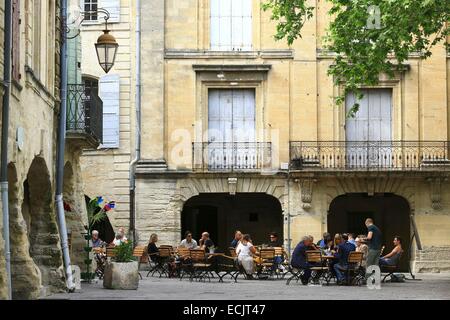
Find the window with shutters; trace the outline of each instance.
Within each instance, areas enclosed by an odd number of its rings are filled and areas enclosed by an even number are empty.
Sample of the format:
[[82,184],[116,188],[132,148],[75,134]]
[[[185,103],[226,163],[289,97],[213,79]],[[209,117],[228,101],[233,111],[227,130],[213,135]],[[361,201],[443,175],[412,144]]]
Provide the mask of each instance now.
[[12,80],[19,82],[21,77],[20,68],[20,23],[21,25],[20,16],[20,0],[13,0],[12,3],[13,16],[12,19]]
[[218,51],[248,51],[252,50],[252,0],[211,0],[210,5],[211,9],[210,16],[210,40],[211,50]]
[[112,148],[119,148],[120,144],[120,76],[117,74],[108,75],[102,76],[98,84],[99,88],[99,96],[103,102],[103,143],[101,147],[105,149]]

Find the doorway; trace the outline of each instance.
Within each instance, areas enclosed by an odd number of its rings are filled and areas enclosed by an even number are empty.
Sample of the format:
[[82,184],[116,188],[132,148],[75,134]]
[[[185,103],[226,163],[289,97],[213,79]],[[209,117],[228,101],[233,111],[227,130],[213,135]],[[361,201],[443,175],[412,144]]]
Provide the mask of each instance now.
[[402,238],[402,246],[405,252],[402,258],[401,265],[401,271],[408,271],[410,256],[410,243],[411,238],[410,221],[410,206],[405,198],[392,194],[377,194],[373,196],[366,194],[348,194],[335,198],[330,206],[328,217],[328,231],[333,235],[337,233],[352,233],[356,236],[360,235],[367,235],[367,229],[365,225],[366,218],[372,218],[374,222],[381,230],[383,238],[383,244],[385,247],[384,255],[393,249],[393,239],[396,235]]
[[195,240],[199,240],[203,231],[209,232],[212,240],[221,252],[226,252],[233,238],[236,230],[250,234],[254,244],[259,245],[269,242],[269,235],[272,231],[278,233],[280,241],[283,239],[283,228],[284,224],[281,205],[278,199],[266,194],[253,193],[232,195],[219,193],[220,194],[201,194],[188,200],[185,205],[181,217],[182,227],[181,238],[184,238],[185,231],[191,231]]

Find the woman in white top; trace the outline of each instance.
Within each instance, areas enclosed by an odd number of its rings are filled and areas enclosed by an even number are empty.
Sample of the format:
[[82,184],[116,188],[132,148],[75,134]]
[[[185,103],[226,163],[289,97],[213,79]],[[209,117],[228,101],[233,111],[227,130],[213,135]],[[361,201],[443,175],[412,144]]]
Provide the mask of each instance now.
[[248,276],[249,276],[250,278],[254,271],[254,263],[253,256],[256,252],[256,248],[252,245],[250,235],[247,234],[243,236],[243,237],[238,245],[236,249],[236,253],[238,258],[239,263],[241,264],[245,271]]
[[181,241],[180,247],[186,248],[189,249],[197,249],[198,247],[197,241],[193,239],[192,234],[192,233],[188,231],[185,235],[185,239]]

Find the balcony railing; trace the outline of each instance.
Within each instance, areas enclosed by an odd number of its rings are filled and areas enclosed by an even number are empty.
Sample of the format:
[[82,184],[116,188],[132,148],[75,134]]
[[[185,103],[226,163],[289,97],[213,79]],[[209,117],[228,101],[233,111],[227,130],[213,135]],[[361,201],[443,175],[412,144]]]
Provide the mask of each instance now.
[[346,141],[326,141],[320,142],[307,141],[303,142],[291,142],[290,153],[291,151],[291,170],[308,170],[359,171],[378,171],[427,170],[450,170],[449,151],[449,142],[445,141],[370,141],[366,142]]
[[272,147],[271,143],[246,142],[236,143],[209,142],[211,143],[193,143],[193,171],[214,172],[253,171],[260,171],[271,168],[272,160]]
[[73,138],[86,139],[91,146],[95,148],[103,141],[103,103],[96,92],[82,84],[69,84],[68,89],[67,127],[68,138]]

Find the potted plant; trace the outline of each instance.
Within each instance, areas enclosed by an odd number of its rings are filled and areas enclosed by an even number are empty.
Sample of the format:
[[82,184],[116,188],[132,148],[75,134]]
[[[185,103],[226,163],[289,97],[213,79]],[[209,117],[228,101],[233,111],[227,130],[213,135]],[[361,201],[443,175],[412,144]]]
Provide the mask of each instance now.
[[133,256],[133,242],[125,242],[115,248],[115,256],[111,260],[106,262],[103,284],[104,288],[108,289],[123,290],[137,290],[139,283],[139,269],[138,271],[139,264]]

